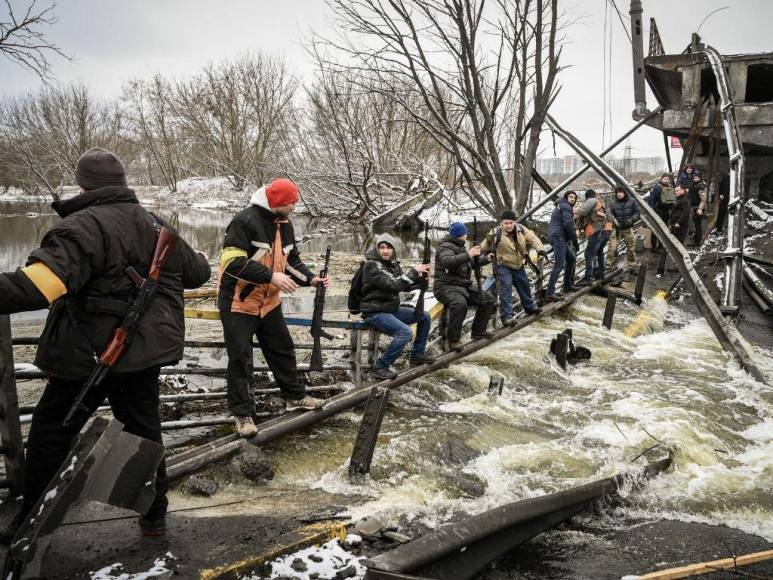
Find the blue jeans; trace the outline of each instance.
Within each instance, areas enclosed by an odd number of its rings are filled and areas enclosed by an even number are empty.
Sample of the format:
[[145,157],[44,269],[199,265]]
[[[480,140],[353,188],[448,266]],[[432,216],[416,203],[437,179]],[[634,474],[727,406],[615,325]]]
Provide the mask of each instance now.
[[383,333],[392,337],[392,341],[377,362],[377,369],[389,367],[395,362],[413,336],[410,325],[418,322],[416,336],[410,356],[422,356],[425,350],[431,322],[430,314],[425,311],[422,317],[417,319],[413,308],[401,307],[394,313],[376,313],[368,315],[365,319],[365,323],[373,327]]
[[602,230],[591,235],[588,239],[585,251],[585,273],[584,278],[589,280],[593,278],[594,270],[598,266],[599,275],[603,277],[605,270],[605,265],[604,248],[609,240],[611,232],[606,230]]
[[564,289],[572,287],[575,272],[576,260],[574,252],[568,245],[565,239],[560,236],[550,236],[549,240],[553,249],[554,257],[554,266],[550,274],[547,292],[547,296],[555,296],[555,287],[562,270],[565,270],[564,275]]
[[498,275],[501,293],[500,302],[500,315],[502,319],[509,318],[513,315],[512,289],[514,284],[525,311],[530,312],[536,308],[531,293],[529,279],[524,267],[517,269],[513,269],[503,265],[498,265]]

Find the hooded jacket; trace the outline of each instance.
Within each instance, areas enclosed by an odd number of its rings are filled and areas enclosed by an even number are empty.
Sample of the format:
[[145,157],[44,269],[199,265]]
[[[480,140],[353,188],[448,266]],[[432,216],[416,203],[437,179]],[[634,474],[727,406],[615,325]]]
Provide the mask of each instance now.
[[484,253],[494,250],[495,245],[498,264],[517,270],[524,266],[525,258],[528,252],[528,248],[534,248],[537,252],[545,249],[538,236],[531,230],[520,224],[515,224],[513,231],[508,234],[499,226],[487,234],[481,246]]
[[270,282],[273,274],[279,271],[288,274],[300,286],[310,286],[314,276],[301,260],[295,241],[293,225],[290,220],[274,213],[270,209],[264,186],[253,194],[249,206],[239,212],[228,225],[224,240],[218,276],[218,309],[223,312],[234,312],[263,317],[280,304],[280,290]]
[[586,238],[603,230],[612,230],[612,224],[611,219],[607,214],[606,208],[600,199],[596,196],[585,200],[582,206],[577,213],[576,218],[578,225],[584,232]]
[[610,208],[611,217],[616,221],[619,228],[624,229],[632,227],[636,221],[640,220],[640,214],[637,202],[629,197],[628,193],[624,191],[624,196],[622,200],[618,199],[616,193]]
[[388,234],[379,234],[375,240],[374,247],[367,251],[362,274],[362,296],[360,302],[360,310],[363,316],[381,312],[393,313],[398,310],[400,303],[400,292],[409,290],[419,280],[419,274],[413,269],[403,272],[401,267],[394,254],[391,260],[387,261],[383,259],[378,251],[378,245],[384,241],[396,249],[395,239]]
[[577,235],[573,212],[573,207],[565,198],[559,198],[552,213],[548,231],[549,237],[559,237],[568,242],[577,241]]
[[[124,271],[130,265],[142,276],[147,276],[154,253],[158,234],[162,226],[172,229],[170,225],[141,207],[133,191],[123,186],[108,186],[82,193],[70,199],[54,202],[53,207],[63,219],[44,235],[40,248],[30,254],[26,267],[13,274],[0,274],[0,312],[8,313],[51,305],[35,358],[35,364],[50,375],[69,380],[87,379],[95,366],[94,355],[104,351],[115,329],[123,320],[136,294],[136,287]],[[134,372],[179,361],[183,356],[184,326],[182,289],[199,287],[210,278],[210,269],[207,259],[193,250],[184,240],[178,239],[174,250],[161,272],[158,290],[141,319],[134,339],[111,372],[119,373]],[[38,296],[38,303],[33,305],[30,296]]]

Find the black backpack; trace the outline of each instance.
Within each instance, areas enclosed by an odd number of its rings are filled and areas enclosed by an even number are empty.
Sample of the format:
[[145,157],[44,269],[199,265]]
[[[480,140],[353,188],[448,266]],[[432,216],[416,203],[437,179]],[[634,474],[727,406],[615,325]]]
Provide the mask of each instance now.
[[363,267],[366,261],[361,261],[351,280],[348,298],[348,309],[351,314],[360,314],[360,305],[362,298],[362,291]]

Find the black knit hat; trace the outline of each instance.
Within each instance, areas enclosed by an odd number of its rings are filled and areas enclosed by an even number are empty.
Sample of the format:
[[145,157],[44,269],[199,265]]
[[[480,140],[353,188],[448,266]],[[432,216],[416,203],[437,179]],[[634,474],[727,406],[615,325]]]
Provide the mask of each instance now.
[[589,189],[587,190],[586,190],[584,195],[586,200],[589,199],[594,198],[596,197],[596,193],[593,189]]
[[86,191],[112,185],[127,186],[125,171],[123,164],[113,153],[100,148],[93,148],[84,153],[78,160],[75,173],[75,182]]
[[616,186],[614,189],[614,193],[617,194],[615,193],[621,192],[627,194],[627,192],[625,188],[621,186]]
[[500,220],[516,220],[517,216],[513,210],[508,209],[503,211],[500,217]]

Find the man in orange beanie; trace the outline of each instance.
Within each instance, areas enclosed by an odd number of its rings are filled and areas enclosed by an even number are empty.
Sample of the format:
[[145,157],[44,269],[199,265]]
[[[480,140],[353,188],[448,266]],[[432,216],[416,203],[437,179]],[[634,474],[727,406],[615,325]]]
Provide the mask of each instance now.
[[292,223],[288,219],[300,198],[298,186],[289,179],[277,179],[253,193],[249,206],[235,216],[226,230],[218,278],[218,308],[220,312],[228,358],[227,377],[228,402],[239,436],[250,437],[257,432],[254,420],[255,404],[250,392],[252,369],[252,338],[256,336],[265,359],[286,401],[287,410],[313,410],[321,407],[324,402],[306,395],[304,386],[298,380],[294,345],[280,307],[280,292],[292,294],[300,286],[328,285],[328,279],[316,277],[303,263],[296,245]]

